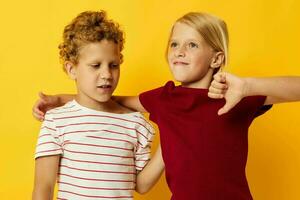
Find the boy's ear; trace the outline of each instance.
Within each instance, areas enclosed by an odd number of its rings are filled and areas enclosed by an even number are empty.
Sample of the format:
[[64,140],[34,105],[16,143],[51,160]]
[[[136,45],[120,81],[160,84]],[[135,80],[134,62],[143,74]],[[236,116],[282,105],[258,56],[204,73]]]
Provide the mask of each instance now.
[[72,62],[68,61],[66,62],[65,62],[64,66],[67,73],[69,77],[73,80],[77,79],[76,78],[76,68],[74,64]]
[[210,66],[212,68],[217,69],[215,68],[220,68],[222,65],[224,61],[225,57],[223,52],[217,52],[212,59]]

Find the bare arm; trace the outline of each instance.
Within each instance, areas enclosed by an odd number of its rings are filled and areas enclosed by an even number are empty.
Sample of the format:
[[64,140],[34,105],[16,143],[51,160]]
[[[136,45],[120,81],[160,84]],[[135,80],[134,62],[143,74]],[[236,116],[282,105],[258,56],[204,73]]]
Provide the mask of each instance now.
[[262,95],[267,96],[265,103],[265,105],[286,102],[299,101],[300,99],[300,77],[273,77],[269,78],[245,78],[246,84],[245,96]]
[[67,94],[51,95],[47,95],[40,92],[39,94],[39,98],[35,103],[32,109],[32,115],[38,120],[42,121],[44,118],[45,113],[49,110],[56,107],[62,106],[68,102],[69,101],[73,100],[75,97],[75,95],[71,94]]
[[214,75],[214,79],[209,87],[209,91],[208,96],[216,99],[225,98],[226,103],[218,112],[219,115],[223,114],[227,112],[231,109],[243,98],[247,96],[262,95],[267,97],[264,103],[266,105],[280,103],[285,102],[300,101],[300,77],[295,77],[291,76],[283,77],[257,78],[241,78],[232,74],[228,73],[221,72]]
[[120,104],[126,107],[136,111],[143,112],[147,112],[145,108],[142,105],[140,101],[138,96],[115,96],[112,98]]
[[53,198],[53,193],[56,180],[60,158],[59,154],[54,156],[48,156],[37,158],[35,162],[35,174],[34,187],[32,195],[32,200],[52,200]]
[[138,173],[136,183],[136,191],[141,194],[143,194],[149,191],[154,185],[157,182],[161,175],[164,170],[164,164],[161,153],[161,147],[160,144],[156,151],[154,156],[153,157],[148,163],[143,170]]

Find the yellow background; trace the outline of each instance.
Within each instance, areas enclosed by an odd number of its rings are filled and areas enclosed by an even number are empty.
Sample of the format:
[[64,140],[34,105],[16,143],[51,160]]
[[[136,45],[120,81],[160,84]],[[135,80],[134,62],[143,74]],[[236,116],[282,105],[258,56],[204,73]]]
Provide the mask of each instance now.
[[[227,22],[230,34],[230,65],[226,70],[242,76],[300,75],[300,60],[299,56],[300,38],[300,3],[296,0],[265,0],[259,1],[241,0],[212,1],[190,0],[175,1],[147,0],[143,1],[137,0],[93,0],[45,0],[41,1],[37,0],[19,1],[1,1],[0,12],[0,88],[1,95],[0,106],[0,122],[1,126],[0,141],[1,158],[0,165],[0,199],[11,200],[30,199],[33,182],[34,161],[33,157],[40,124],[31,117],[31,108],[37,97],[38,91],[44,91],[51,94],[60,93],[75,93],[74,84],[63,72],[59,63],[57,46],[60,41],[63,28],[73,18],[79,13],[86,10],[97,10],[102,9],[108,12],[109,17],[119,22],[126,33],[126,41],[124,53],[125,61],[122,66],[120,83],[115,94],[134,95],[146,90],[160,86],[171,78],[164,56],[165,47],[172,23],[179,17],[190,11],[206,11],[221,17]],[[255,200],[299,200],[300,160],[300,120],[299,115],[300,103],[288,103],[274,106],[272,110],[263,116],[255,120],[250,129],[249,140],[249,157],[247,167],[247,174],[250,187]],[[149,194],[142,196],[136,194],[136,199],[168,199],[170,195],[163,177],[161,180]],[[158,138],[153,146],[157,146]]]

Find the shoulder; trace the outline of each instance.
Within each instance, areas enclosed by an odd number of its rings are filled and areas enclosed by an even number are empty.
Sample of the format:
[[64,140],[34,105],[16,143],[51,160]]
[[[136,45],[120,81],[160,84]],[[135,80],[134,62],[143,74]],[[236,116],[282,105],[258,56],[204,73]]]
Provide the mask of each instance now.
[[73,114],[81,110],[75,103],[74,101],[70,101],[64,105],[63,106],[51,109],[45,113],[45,118],[54,118],[68,115],[72,113]]

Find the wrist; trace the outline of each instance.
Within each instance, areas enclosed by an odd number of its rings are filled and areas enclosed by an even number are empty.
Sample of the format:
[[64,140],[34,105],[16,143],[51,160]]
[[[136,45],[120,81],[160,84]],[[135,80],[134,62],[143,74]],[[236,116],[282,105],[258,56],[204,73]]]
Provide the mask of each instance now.
[[242,94],[243,97],[250,96],[251,96],[251,82],[253,81],[252,78],[244,78],[243,81],[243,83],[244,81],[243,86],[244,84]]

